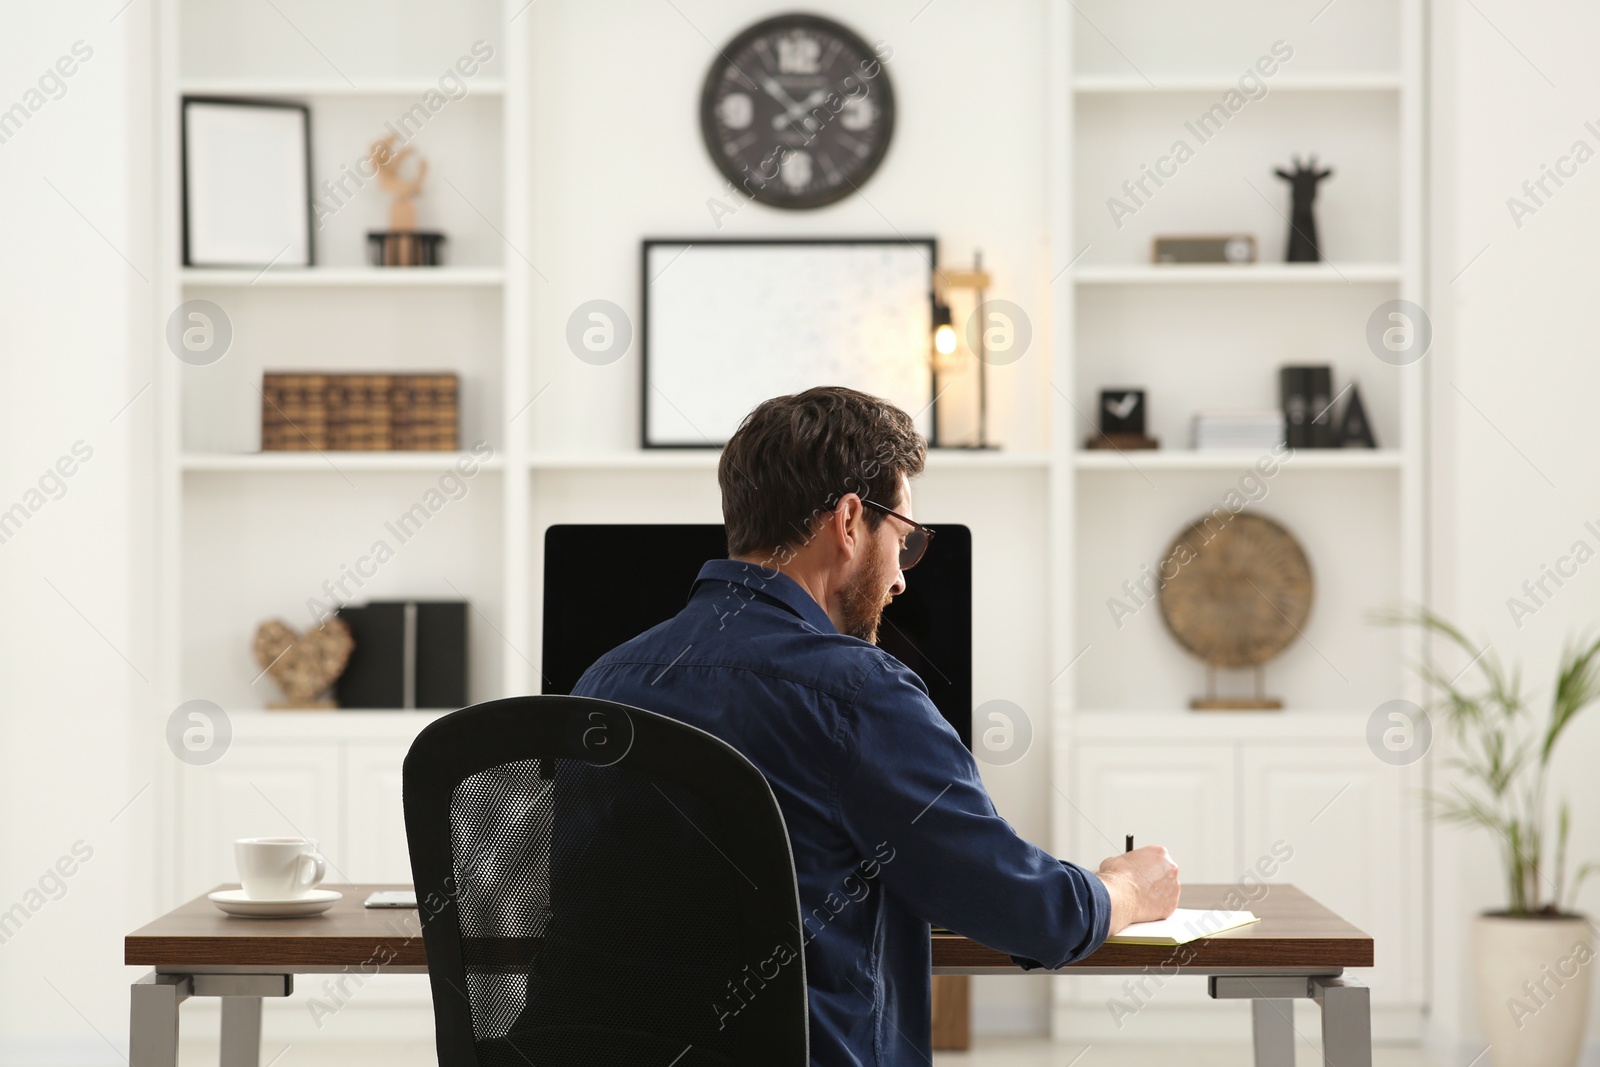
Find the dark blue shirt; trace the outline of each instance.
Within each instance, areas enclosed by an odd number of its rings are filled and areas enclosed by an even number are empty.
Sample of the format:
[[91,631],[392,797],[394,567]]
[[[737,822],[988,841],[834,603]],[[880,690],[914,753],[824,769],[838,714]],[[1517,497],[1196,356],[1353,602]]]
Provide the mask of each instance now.
[[574,693],[642,707],[704,729],[734,746],[762,771],[776,795],[791,838],[804,922],[812,1062],[824,1067],[918,1065],[930,1063],[930,921],[1012,955],[1024,966],[1059,967],[1096,949],[1107,936],[1111,908],[1106,888],[1095,875],[1024,840],[996,812],[969,751],[934,707],[919,676],[872,643],[839,634],[822,608],[794,580],[751,564],[718,559],[704,564],[683,612],[601,657],[581,678]]

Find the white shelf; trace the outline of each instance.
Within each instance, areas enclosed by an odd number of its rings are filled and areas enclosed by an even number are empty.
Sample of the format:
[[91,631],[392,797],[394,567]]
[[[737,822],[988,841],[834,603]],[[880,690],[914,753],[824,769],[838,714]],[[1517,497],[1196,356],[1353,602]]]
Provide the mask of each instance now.
[[[1074,77],[1073,88],[1076,93],[1086,95],[1116,94],[1199,93],[1224,93],[1238,90],[1239,75],[1159,77],[1148,80],[1136,74],[1087,74]],[[1399,91],[1403,84],[1401,74],[1381,72],[1351,72],[1340,74],[1271,77],[1263,80],[1269,92],[1341,92]]]
[[715,470],[720,459],[721,450],[712,448],[686,448],[682,449],[661,449],[611,453],[534,453],[529,455],[528,464],[533,470],[570,471],[700,470]]
[[465,458],[477,463],[479,470],[503,470],[504,462],[499,456],[484,460],[468,452],[424,451],[420,452],[344,451],[284,451],[239,454],[225,453],[183,453],[180,462],[184,472],[241,474],[262,473],[292,473],[301,472],[334,474],[341,471],[441,473],[452,468],[459,459]]
[[1399,283],[1404,275],[1400,265],[1386,263],[1308,264],[1262,263],[1235,265],[1155,264],[1087,266],[1076,268],[1073,276],[1079,285],[1192,284],[1304,284]]
[[1047,453],[1013,452],[998,450],[929,449],[926,468],[930,471],[953,470],[1045,470],[1048,466],[1050,458]]
[[[713,448],[685,448],[681,449],[654,449],[613,453],[536,453],[529,456],[529,466],[535,470],[562,471],[683,471],[714,470],[718,465],[722,450]],[[1050,459],[1045,453],[944,449],[929,449],[926,467],[928,471],[967,470],[1045,470]]]
[[1287,708],[1275,711],[1200,711],[1184,709],[1080,709],[1069,718],[1071,736],[1078,740],[1125,741],[1147,743],[1155,736],[1166,742],[1177,740],[1224,740],[1265,743],[1300,740],[1322,742],[1334,741],[1362,744],[1362,729],[1371,709],[1317,710]]
[[[437,77],[360,80],[353,83],[338,79],[295,80],[279,79],[191,79],[181,82],[179,89],[186,96],[257,97],[421,97],[432,91],[440,91]],[[504,96],[504,83],[499,78],[460,78],[467,87],[469,96]]]
[[[1157,450],[1086,450],[1075,453],[1074,462],[1078,470],[1135,473],[1139,471],[1234,471],[1249,468],[1265,454],[1251,450],[1225,451]],[[1399,450],[1371,449],[1300,449],[1285,457],[1277,457],[1280,471],[1307,470],[1399,470],[1403,462],[1403,455]]]
[[441,710],[358,709],[300,710],[249,708],[225,708],[234,739],[271,740],[387,740],[412,738],[431,722],[449,713]]
[[261,270],[257,268],[222,269],[214,268],[183,268],[179,278],[186,288],[207,287],[318,287],[497,287],[503,284],[505,276],[503,269],[491,267],[427,267],[382,269],[365,267],[296,267]]

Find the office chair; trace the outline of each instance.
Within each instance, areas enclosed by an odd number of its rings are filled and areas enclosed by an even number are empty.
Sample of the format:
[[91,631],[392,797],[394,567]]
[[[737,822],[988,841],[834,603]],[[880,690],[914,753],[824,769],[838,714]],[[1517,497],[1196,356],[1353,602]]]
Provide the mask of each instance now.
[[421,731],[403,762],[404,815],[435,1010],[438,1060],[445,1067],[726,1067],[804,1067],[808,1062],[807,1003],[798,893],[786,826],[767,780],[740,753],[713,735],[661,715],[607,701],[565,696],[527,696],[487,702],[444,716]]

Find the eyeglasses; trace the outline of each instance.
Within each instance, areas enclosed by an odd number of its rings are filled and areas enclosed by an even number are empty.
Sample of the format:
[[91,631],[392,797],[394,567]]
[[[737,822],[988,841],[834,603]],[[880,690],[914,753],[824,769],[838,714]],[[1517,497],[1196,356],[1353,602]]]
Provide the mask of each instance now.
[[874,501],[862,499],[863,504],[909,525],[912,529],[908,533],[899,555],[899,569],[903,571],[911,569],[923,557],[935,533],[933,529],[897,513]]

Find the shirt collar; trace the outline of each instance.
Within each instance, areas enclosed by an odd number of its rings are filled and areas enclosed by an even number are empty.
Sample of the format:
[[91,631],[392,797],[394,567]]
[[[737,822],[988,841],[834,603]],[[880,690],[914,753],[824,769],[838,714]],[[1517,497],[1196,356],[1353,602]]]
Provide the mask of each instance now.
[[774,569],[739,560],[721,559],[706,561],[697,576],[690,596],[699,595],[702,586],[726,585],[739,588],[727,589],[727,595],[748,599],[749,592],[762,595],[791,611],[823,633],[838,633],[836,627],[823,609],[805,589],[792,579]]

